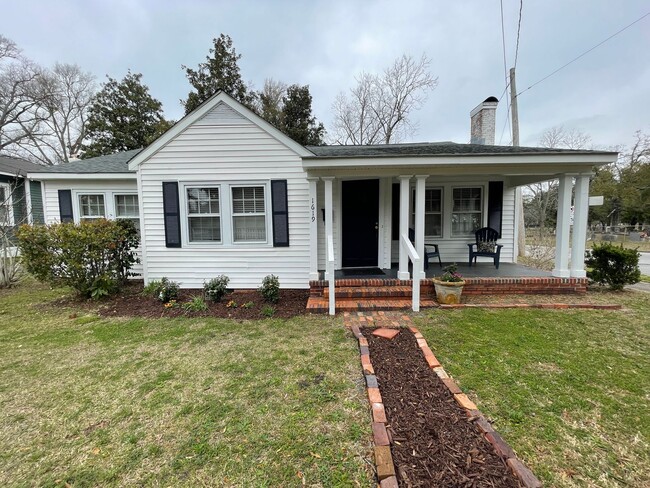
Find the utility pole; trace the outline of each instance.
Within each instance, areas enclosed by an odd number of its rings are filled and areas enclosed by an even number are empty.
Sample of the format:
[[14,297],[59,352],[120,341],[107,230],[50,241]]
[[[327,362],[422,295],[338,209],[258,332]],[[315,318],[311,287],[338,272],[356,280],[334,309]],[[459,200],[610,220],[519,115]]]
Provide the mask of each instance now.
[[[521,187],[517,187],[516,192],[517,218],[518,237],[517,242],[518,246],[518,257],[526,257],[526,237],[523,202],[523,197]],[[514,67],[510,69],[510,91],[511,105],[512,127],[512,146],[519,146],[519,125],[515,71]]]

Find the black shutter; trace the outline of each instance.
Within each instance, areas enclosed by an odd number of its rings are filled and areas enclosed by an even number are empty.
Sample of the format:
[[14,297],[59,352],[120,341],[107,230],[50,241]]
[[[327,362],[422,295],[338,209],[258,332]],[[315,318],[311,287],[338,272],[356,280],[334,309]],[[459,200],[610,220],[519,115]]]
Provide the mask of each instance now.
[[503,193],[503,181],[489,181],[488,198],[488,227],[494,229],[499,232],[499,237],[501,237],[502,227]]
[[162,182],[163,198],[163,204],[165,231],[166,247],[177,248],[181,248],[181,232],[180,211],[178,187],[178,182]]
[[71,190],[58,190],[58,195],[60,215],[60,222],[73,222],[74,220],[72,201]]
[[288,203],[287,192],[287,180],[271,180],[272,211],[273,219],[273,243],[274,247],[289,247],[289,241]]

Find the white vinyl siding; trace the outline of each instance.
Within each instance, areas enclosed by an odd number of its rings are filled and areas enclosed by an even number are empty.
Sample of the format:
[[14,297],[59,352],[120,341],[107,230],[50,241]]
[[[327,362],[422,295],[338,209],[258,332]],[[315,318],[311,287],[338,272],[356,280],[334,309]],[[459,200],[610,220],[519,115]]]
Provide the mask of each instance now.
[[[222,274],[229,276],[232,288],[258,288],[264,276],[271,274],[278,275],[282,288],[307,288],[309,280],[309,204],[308,185],[300,156],[252,122],[221,102],[204,116],[179,134],[139,166],[143,215],[143,236],[147,261],[147,281],[164,277],[180,282],[183,288],[201,288],[204,281]],[[183,195],[187,186],[213,186],[220,186],[220,201],[222,236],[222,243],[189,243]],[[231,188],[239,186],[264,186],[266,242],[232,243],[232,215],[226,207],[232,204]],[[162,181],[178,181],[181,201],[183,244],[181,248],[166,248],[162,200]],[[273,247],[269,184],[274,179],[287,179],[290,247]]]

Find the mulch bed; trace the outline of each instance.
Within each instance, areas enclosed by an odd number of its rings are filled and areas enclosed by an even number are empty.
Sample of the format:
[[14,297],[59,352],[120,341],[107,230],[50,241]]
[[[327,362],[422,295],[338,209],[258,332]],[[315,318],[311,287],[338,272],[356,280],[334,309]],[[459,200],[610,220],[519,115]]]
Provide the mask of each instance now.
[[[172,317],[214,317],[247,320],[265,318],[262,312],[265,306],[269,305],[276,309],[272,317],[287,318],[306,314],[306,305],[309,295],[309,290],[295,289],[281,289],[279,302],[275,304],[269,304],[264,301],[257,290],[235,290],[227,294],[220,302],[216,303],[206,300],[208,310],[200,312],[191,312],[183,309],[182,304],[189,301],[196,296],[203,296],[203,290],[197,289],[184,289],[180,290],[177,306],[173,308],[165,308],[161,302],[151,297],[142,294],[143,285],[142,281],[132,281],[122,288],[118,294],[99,301],[85,300],[77,298],[67,299],[61,305],[77,305],[97,307],[99,305],[98,313],[105,317],[140,317],[149,318]],[[226,307],[231,300],[236,303],[237,307]],[[240,306],[250,302],[254,304],[249,308]]]
[[377,337],[371,334],[373,329],[367,328],[363,332],[369,343],[370,355],[378,382],[388,421],[387,428],[392,437],[391,450],[399,484],[404,487],[518,487],[522,485],[458,404],[442,381],[428,366],[412,333],[404,330],[392,340]]

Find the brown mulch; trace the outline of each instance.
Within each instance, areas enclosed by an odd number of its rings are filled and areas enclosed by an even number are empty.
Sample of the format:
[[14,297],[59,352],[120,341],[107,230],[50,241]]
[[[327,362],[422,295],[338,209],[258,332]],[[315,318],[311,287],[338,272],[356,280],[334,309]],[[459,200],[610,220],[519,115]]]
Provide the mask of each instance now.
[[364,336],[368,339],[371,359],[379,385],[388,421],[387,428],[392,436],[391,450],[400,487],[521,487],[519,481],[474,424],[470,422],[465,412],[455,401],[447,388],[434,372],[429,369],[412,333],[404,330],[391,341],[371,335],[372,329],[364,329]]
[[[265,306],[271,305],[275,310],[273,318],[289,318],[305,314],[307,301],[309,296],[309,290],[295,289],[281,289],[279,302],[274,304],[266,303],[257,290],[235,290],[227,294],[220,302],[216,303],[206,300],[208,310],[200,312],[185,311],[181,306],[196,296],[203,296],[203,291],[199,289],[181,289],[176,307],[166,309],[162,303],[152,297],[142,295],[143,285],[142,281],[133,280],[122,288],[118,294],[99,301],[86,300],[77,298],[69,298],[57,301],[62,305],[69,305],[98,307],[98,313],[105,317],[140,317],[149,318],[172,317],[215,317],[245,320],[266,318],[262,313]],[[237,306],[226,307],[230,301],[235,302]],[[250,308],[241,306],[253,302]]]

